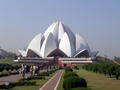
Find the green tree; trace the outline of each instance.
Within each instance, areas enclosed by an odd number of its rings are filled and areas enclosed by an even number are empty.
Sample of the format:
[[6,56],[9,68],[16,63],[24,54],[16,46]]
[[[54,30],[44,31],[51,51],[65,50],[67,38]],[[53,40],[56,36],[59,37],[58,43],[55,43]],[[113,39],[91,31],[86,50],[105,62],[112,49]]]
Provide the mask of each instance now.
[[115,78],[116,76],[116,80],[118,80],[120,76],[120,65],[117,69],[116,67],[115,73],[116,71]]

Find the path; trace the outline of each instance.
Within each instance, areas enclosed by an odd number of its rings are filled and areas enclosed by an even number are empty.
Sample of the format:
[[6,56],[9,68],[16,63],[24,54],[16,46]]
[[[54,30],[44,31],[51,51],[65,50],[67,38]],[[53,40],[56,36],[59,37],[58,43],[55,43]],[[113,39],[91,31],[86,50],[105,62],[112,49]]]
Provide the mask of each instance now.
[[112,60],[113,63],[120,65],[120,63],[115,60]]
[[[16,74],[18,75],[12,75],[8,76],[0,77],[0,84],[5,84],[7,82],[14,82],[20,79],[22,79],[22,75],[20,74]],[[30,74],[26,74],[27,77],[31,75]]]
[[57,86],[58,85],[63,72],[63,70],[61,70],[56,74],[45,84],[43,86],[40,90],[56,90]]

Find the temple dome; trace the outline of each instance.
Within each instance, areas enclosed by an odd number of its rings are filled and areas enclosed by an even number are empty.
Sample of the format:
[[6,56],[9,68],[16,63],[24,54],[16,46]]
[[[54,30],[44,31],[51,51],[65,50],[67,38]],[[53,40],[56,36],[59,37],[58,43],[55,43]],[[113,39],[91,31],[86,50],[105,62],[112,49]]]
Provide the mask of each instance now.
[[94,52],[92,53],[86,41],[78,34],[74,34],[67,26],[60,22],[56,22],[49,26],[48,28],[43,35],[41,34],[36,35],[33,39],[28,46],[27,50],[26,51],[20,50],[21,55],[25,57],[54,57],[58,56],[61,57],[89,57],[94,56],[98,53],[96,52]]

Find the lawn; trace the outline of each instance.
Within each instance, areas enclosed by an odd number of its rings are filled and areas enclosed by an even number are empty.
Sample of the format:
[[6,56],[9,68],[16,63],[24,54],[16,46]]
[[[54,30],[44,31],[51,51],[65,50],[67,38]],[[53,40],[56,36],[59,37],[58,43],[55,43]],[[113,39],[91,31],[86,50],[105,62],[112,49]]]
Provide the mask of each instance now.
[[110,78],[107,76],[102,75],[104,74],[97,74],[93,72],[89,72],[85,70],[82,69],[74,71],[81,77],[85,78],[87,80],[88,88],[91,88],[93,90],[120,90],[120,80],[116,80],[115,78]]
[[39,90],[49,79],[57,73],[57,72],[54,73],[49,76],[47,76],[46,75],[45,80],[33,80],[31,81],[36,81],[36,85],[34,86],[17,86],[11,89],[8,90]]
[[[74,71],[81,77],[85,78],[87,82],[88,86],[88,88],[91,88],[93,90],[120,90],[120,80],[116,80],[115,78],[109,78],[109,76],[105,76],[102,74],[97,73],[99,74],[97,74],[93,72],[89,72],[85,70],[81,69],[77,70]],[[63,82],[63,78],[64,72],[62,76],[59,84],[57,90],[64,90],[62,86]]]
[[13,64],[14,63],[13,60],[15,59],[11,58],[6,58],[4,59],[0,59],[0,64]]

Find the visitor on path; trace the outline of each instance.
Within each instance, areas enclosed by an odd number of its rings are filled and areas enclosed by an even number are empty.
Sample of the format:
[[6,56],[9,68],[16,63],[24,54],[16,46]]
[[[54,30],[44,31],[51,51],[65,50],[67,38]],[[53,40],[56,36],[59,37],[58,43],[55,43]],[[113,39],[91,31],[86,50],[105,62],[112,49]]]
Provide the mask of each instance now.
[[25,66],[22,64],[21,70],[22,68],[21,72],[22,70],[22,77],[25,78]]
[[31,66],[30,69],[30,74],[33,75],[33,66]]
[[25,68],[26,69],[26,73],[29,73],[30,72],[30,68],[27,64]]
[[22,68],[20,66],[19,70],[19,74],[22,74]]
[[33,75],[35,75],[35,69],[36,69],[34,64],[33,67]]

